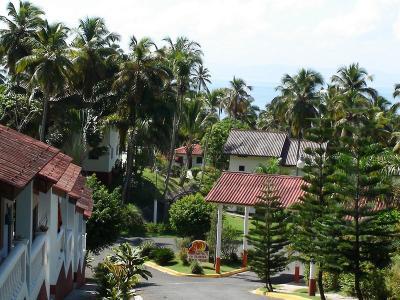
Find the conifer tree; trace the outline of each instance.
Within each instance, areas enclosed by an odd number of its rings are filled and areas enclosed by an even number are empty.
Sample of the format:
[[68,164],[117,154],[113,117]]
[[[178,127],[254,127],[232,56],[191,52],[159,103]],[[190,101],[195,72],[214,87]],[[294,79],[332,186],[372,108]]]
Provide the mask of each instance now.
[[337,244],[335,237],[335,233],[338,229],[336,225],[335,205],[332,201],[332,194],[330,186],[329,177],[332,173],[331,156],[335,148],[332,138],[333,131],[330,120],[325,118],[313,119],[315,126],[306,132],[307,139],[314,142],[314,146],[305,149],[306,156],[305,159],[304,176],[303,178],[306,183],[303,187],[305,193],[300,202],[291,207],[293,213],[290,239],[292,249],[297,253],[293,256],[297,259],[306,263],[313,259],[318,266],[318,274],[317,281],[321,299],[325,300],[323,284],[322,280],[324,271],[337,272],[337,260],[335,248]]
[[[331,178],[334,183],[334,196],[340,204],[340,212],[337,219],[341,221],[338,250],[342,258],[338,261],[345,271],[354,275],[354,289],[358,299],[364,299],[361,287],[361,282],[365,274],[364,265],[369,263],[378,268],[386,267],[390,261],[390,255],[394,249],[393,240],[397,233],[393,218],[381,218],[382,207],[387,207],[386,202],[390,196],[391,190],[390,178],[382,172],[384,168],[379,157],[383,150],[381,145],[375,141],[371,134],[376,126],[373,118],[359,118],[363,121],[356,122],[348,122],[343,125],[347,134],[341,137],[340,145],[335,164],[335,171]],[[364,113],[360,111],[354,113]]]
[[249,264],[251,268],[263,281],[268,291],[274,291],[271,282],[271,277],[275,274],[284,270],[288,262],[288,258],[284,249],[288,244],[288,215],[281,204],[271,184],[267,183],[264,188],[257,204],[255,208],[256,212],[253,218],[255,227],[251,229],[248,237],[249,241],[253,248],[249,253]]

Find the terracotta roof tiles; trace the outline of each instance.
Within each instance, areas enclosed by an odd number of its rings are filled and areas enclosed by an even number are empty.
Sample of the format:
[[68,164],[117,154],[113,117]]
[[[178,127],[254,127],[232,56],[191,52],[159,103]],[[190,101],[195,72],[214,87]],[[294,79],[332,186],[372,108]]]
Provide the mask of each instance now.
[[[202,155],[203,153],[202,149],[200,144],[194,144],[193,147],[192,155]],[[180,147],[175,149],[175,154],[181,154],[186,155],[186,147],[184,146]]]

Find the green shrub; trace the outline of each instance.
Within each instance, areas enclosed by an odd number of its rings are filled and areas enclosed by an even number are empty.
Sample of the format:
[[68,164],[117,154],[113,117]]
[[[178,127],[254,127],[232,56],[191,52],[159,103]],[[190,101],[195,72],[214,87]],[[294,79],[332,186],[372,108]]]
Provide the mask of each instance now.
[[391,266],[388,271],[386,275],[386,282],[388,289],[390,293],[390,299],[400,299],[400,255],[398,255],[393,258]]
[[185,249],[181,249],[179,252],[179,258],[182,263],[184,266],[188,266],[189,264],[187,251]]
[[192,174],[194,179],[196,179],[198,174],[201,172],[201,168],[199,167],[192,167],[191,170]]
[[147,223],[145,224],[146,230],[146,232],[151,235],[158,235],[169,234],[173,233],[173,232],[169,224],[163,223],[156,223],[158,224],[152,223]]
[[145,223],[143,217],[142,218],[142,213],[139,208],[138,208],[133,204],[126,204],[123,210],[123,230],[124,230],[131,235],[138,236],[144,236],[146,231]]
[[188,195],[177,201],[172,205],[169,211],[170,217],[170,224],[179,236],[186,237],[191,237],[197,239],[202,239],[209,230],[210,228],[211,214],[213,210],[212,205],[206,202],[201,194],[197,193],[196,195]]
[[147,257],[151,259],[153,258],[152,255],[152,251],[159,248],[152,240],[145,240],[140,246],[141,251],[141,255],[144,257]]
[[328,291],[337,291],[340,289],[339,280],[339,274],[335,273],[323,272],[323,285],[325,290]]
[[155,262],[160,265],[162,266],[167,264],[171,262],[175,257],[175,255],[173,251],[171,249],[167,248],[159,248],[151,251],[151,255]]
[[200,189],[200,193],[205,196],[206,196],[214,185],[215,183],[221,175],[221,171],[215,168],[211,167],[206,167],[205,170],[202,182]]
[[92,215],[88,220],[87,225],[87,233],[88,237],[87,242],[87,248],[93,252],[96,253],[105,247],[115,242],[121,231],[123,224],[123,213],[121,207],[121,195],[119,187],[115,189],[110,193],[107,188],[97,180],[95,174],[87,178],[87,186],[92,189],[92,195],[94,203]]
[[191,273],[194,274],[204,274],[204,272],[203,268],[200,263],[196,260],[194,260],[191,265]]
[[143,265],[144,261],[139,248],[133,248],[127,243],[123,243],[118,247],[113,249],[114,254],[105,258],[103,262],[99,263],[95,270],[95,275],[94,275],[98,288],[97,290],[99,298],[104,299],[129,299],[134,295],[133,288],[139,281],[139,277],[147,279],[152,276],[150,272],[145,269]]
[[[388,298],[388,291],[386,287],[384,275],[385,271],[377,268],[371,265],[367,265],[362,267],[366,273],[362,279],[360,284],[362,293],[365,299],[372,300],[379,300]],[[342,292],[348,295],[352,296],[356,295],[354,288],[354,274],[341,274],[339,277],[339,281],[341,288]]]

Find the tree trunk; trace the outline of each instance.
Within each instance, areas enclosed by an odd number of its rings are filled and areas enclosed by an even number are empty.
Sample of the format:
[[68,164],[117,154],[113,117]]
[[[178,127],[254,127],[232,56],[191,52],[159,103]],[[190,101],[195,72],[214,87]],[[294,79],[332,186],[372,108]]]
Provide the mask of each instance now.
[[47,124],[49,105],[49,96],[46,94],[44,95],[43,110],[41,123],[40,134],[40,141],[45,142],[46,133],[47,129]]
[[193,157],[192,156],[193,148],[193,144],[189,144],[191,145],[187,148],[186,152],[187,160],[187,170],[190,170],[192,167],[192,161]]
[[363,297],[360,285],[360,275],[357,271],[355,274],[355,290],[357,297],[359,300],[363,300]]
[[125,176],[123,184],[122,197],[122,202],[125,203],[128,201],[129,197],[130,188],[132,179],[132,175],[134,164],[134,151],[136,139],[136,107],[135,107],[131,110],[129,119],[130,121],[130,131],[128,137],[127,160],[127,162]]
[[201,173],[202,171],[200,182],[200,188],[202,185],[204,175],[206,162],[208,149],[208,142],[209,138],[212,134],[213,129],[213,125],[212,124],[210,131],[211,132],[207,135],[205,143],[205,148],[203,152],[203,159]]
[[322,300],[326,300],[325,293],[324,295],[323,278],[323,272],[319,267],[318,276],[318,287],[320,295],[320,299]]
[[179,125],[180,118],[179,115],[181,111],[181,107],[182,97],[179,91],[178,90],[177,99],[177,108],[175,111],[173,119],[173,124],[171,140],[169,152],[169,159],[166,177],[165,182],[165,186],[163,195],[163,199],[165,200],[169,185],[171,171],[172,169],[172,164],[174,155],[174,151],[176,140],[177,133]]

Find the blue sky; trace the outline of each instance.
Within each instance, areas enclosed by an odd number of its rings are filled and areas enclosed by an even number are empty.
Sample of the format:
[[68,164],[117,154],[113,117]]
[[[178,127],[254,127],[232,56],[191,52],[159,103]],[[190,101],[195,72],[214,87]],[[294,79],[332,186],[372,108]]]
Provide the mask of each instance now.
[[[62,21],[71,27],[76,26],[78,19],[87,16],[102,16],[111,30],[120,33],[122,37],[122,46],[125,48],[132,33],[137,37],[149,36],[159,43],[167,35],[173,38],[180,35],[185,35],[201,44],[205,54],[204,63],[210,69],[215,87],[226,83],[235,75],[242,78],[255,87],[253,94],[257,104],[261,107],[274,96],[274,88],[284,73],[293,73],[301,67],[308,67],[320,71],[327,81],[338,67],[353,62],[358,62],[375,76],[372,85],[391,100],[391,93],[394,83],[400,82],[400,0],[230,0],[78,0],[31,0],[46,11],[49,21]],[[4,14],[7,1],[1,0],[0,14]]]

